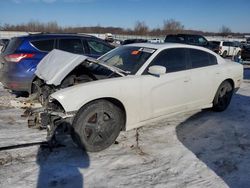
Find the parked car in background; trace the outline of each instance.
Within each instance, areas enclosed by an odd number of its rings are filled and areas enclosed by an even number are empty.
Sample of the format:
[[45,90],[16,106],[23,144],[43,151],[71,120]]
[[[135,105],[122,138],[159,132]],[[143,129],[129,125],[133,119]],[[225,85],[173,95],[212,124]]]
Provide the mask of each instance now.
[[243,61],[248,60],[250,60],[250,45],[243,45],[241,52],[241,58]]
[[[167,116],[196,109],[211,108],[215,111],[224,111],[230,103],[233,92],[239,88],[243,78],[243,65],[233,62],[227,61],[215,53],[208,49],[192,45],[164,43],[166,44],[138,43],[119,47],[113,50],[96,60],[86,60],[86,57],[79,57],[74,54],[71,54],[73,61],[69,62],[71,68],[82,66],[82,76],[87,73],[96,79],[70,87],[60,89],[48,97],[49,101],[45,111],[41,116],[45,126],[48,126],[48,137],[52,138],[58,126],[68,125],[74,141],[81,147],[89,151],[100,151],[110,146],[115,141],[121,130],[130,130]],[[58,72],[59,66],[54,66],[43,59],[36,72],[48,84],[60,85],[61,81],[67,76],[64,71],[68,67],[62,66],[62,71]],[[60,64],[60,59],[65,55],[57,56],[52,52],[45,58],[49,59],[54,56],[55,64]],[[62,64],[68,65],[67,60]],[[59,74],[53,74],[54,71]]]
[[201,35],[183,34],[175,34],[177,35],[170,34],[172,35],[167,35],[164,41],[164,42],[177,43],[188,44],[192,45],[201,46],[209,49],[215,52],[216,53],[218,53],[219,49],[218,45],[211,43],[204,37]]
[[0,80],[5,87],[13,91],[20,91],[24,92],[33,93],[35,88],[32,83],[37,79],[34,73],[38,64],[43,57],[49,52],[54,49],[58,49],[69,52],[77,54],[83,54],[88,56],[97,58],[102,55],[114,48],[114,47],[102,40],[98,38],[92,36],[76,34],[31,34],[31,35],[16,37],[12,38],[9,43],[0,56]]
[[220,45],[219,46],[219,55],[220,55],[225,58],[225,57],[230,56],[240,56],[241,50],[241,44],[236,42],[228,41],[212,41],[212,43]]
[[120,44],[125,45],[135,43],[145,43],[149,41],[145,39],[128,39],[126,40],[125,40]]
[[111,43],[115,42],[114,41],[114,38],[112,34],[110,33],[106,33],[105,36],[105,41]]
[[155,39],[150,39],[149,42],[152,43],[163,43],[165,41],[159,38],[153,38]]

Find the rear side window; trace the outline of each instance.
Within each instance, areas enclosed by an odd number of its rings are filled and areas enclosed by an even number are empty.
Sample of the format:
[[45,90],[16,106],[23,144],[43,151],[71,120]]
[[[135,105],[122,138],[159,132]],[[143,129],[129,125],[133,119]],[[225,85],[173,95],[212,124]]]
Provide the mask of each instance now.
[[157,56],[150,65],[150,66],[155,65],[160,65],[166,67],[166,71],[169,73],[170,72],[175,72],[185,70],[187,69],[186,58],[186,50],[183,48],[172,48],[174,49],[170,49],[164,50],[157,55]]
[[223,42],[223,46],[233,46],[233,43],[231,42]]
[[189,49],[191,65],[192,65],[192,68],[196,68],[208,66],[215,65],[217,64],[217,58],[213,55],[204,51],[199,50],[195,49]]
[[102,55],[106,53],[111,50],[112,50],[112,48],[106,45],[101,42],[100,42],[93,40],[87,40],[87,43],[89,47],[90,53],[90,54],[97,55]]
[[166,35],[165,42],[183,43],[185,42],[185,41],[184,37],[180,36],[178,36],[168,35],[167,37]]
[[189,44],[194,44],[201,45],[202,46],[207,44],[207,40],[205,38],[198,36],[187,36],[187,40]]
[[17,48],[19,47],[22,42],[23,41],[19,38],[12,38],[3,52],[5,54],[9,54],[14,53]]
[[84,54],[84,50],[83,45],[81,39],[60,39],[59,42],[59,49],[65,51],[77,54]]
[[36,48],[41,51],[49,52],[50,51],[54,49],[54,40],[39,40],[37,41],[32,41],[31,44]]
[[212,41],[211,43],[216,45],[220,45],[220,42],[218,41]]

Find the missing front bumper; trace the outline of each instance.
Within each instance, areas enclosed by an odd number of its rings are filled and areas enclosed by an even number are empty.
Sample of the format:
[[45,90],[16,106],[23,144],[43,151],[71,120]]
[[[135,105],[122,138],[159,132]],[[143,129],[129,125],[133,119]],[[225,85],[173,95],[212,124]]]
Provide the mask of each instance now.
[[67,132],[71,133],[70,132],[72,128],[72,124],[74,116],[72,115],[66,115],[62,113],[50,112],[44,112],[40,114],[41,118],[41,122],[42,126],[47,128],[47,140],[49,141],[55,139],[57,134],[58,135],[61,134],[63,131],[63,133]]

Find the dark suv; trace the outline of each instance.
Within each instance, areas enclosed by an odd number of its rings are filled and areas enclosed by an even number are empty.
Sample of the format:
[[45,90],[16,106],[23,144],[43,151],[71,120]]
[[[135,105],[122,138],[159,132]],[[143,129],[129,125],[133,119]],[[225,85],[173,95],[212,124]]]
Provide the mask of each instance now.
[[164,41],[165,42],[177,43],[188,44],[192,45],[201,46],[209,49],[217,53],[219,52],[219,46],[215,44],[209,42],[206,38],[201,35],[183,34],[177,34],[175,35],[167,35]]
[[34,73],[36,69],[37,65],[44,56],[49,52],[54,49],[58,49],[73,53],[79,54],[83,54],[92,57],[97,58],[102,55],[114,48],[114,47],[102,40],[93,36],[76,34],[34,34],[30,35],[12,38],[0,56],[0,82],[7,88],[13,91],[22,91],[30,93],[34,92],[32,83],[36,78]]

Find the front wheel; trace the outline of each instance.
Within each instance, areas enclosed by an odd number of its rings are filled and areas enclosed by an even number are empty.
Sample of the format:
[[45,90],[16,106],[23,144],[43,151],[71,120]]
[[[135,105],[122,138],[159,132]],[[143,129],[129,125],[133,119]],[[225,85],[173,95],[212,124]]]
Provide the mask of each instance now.
[[233,87],[231,83],[227,81],[224,81],[219,87],[216,93],[215,97],[213,101],[213,110],[216,111],[220,112],[226,110],[230,103],[233,93]]
[[104,100],[97,100],[99,101],[94,101],[88,104],[81,109],[80,109],[75,118],[73,122],[73,127],[72,136],[73,140],[77,143],[77,145],[88,151],[95,152],[100,151],[105,149],[114,143],[119,134],[121,129],[125,122],[124,117],[123,111],[118,107],[112,103],[108,101]]

